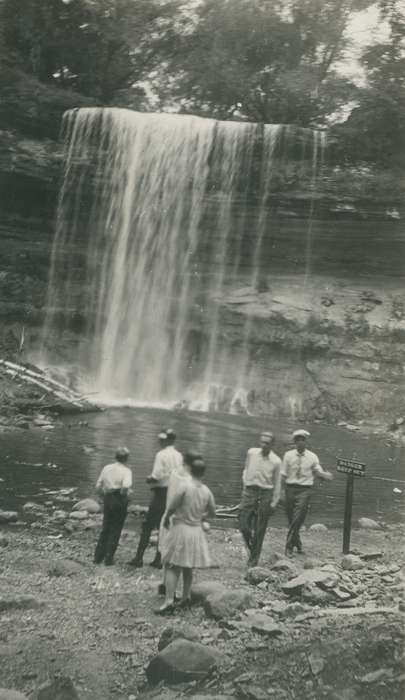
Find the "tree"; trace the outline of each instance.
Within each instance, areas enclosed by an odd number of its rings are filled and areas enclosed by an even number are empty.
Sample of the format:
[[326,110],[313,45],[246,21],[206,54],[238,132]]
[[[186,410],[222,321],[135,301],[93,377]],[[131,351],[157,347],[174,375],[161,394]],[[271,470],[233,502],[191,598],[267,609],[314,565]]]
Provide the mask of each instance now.
[[352,87],[348,81],[334,73],[334,67],[346,45],[345,30],[352,13],[370,4],[369,0],[233,0],[202,0],[188,19],[165,32],[159,47],[165,58],[164,69],[156,81],[157,92],[163,84],[163,104],[167,98],[166,86],[170,84],[172,100],[185,112],[195,112],[227,119],[235,116],[256,121],[297,123],[303,125],[316,124],[350,98]]
[[154,30],[156,24],[178,4],[174,0],[163,5],[157,0],[18,0],[3,0],[0,9],[3,43],[3,56],[24,71],[33,75],[42,82],[73,88],[84,94],[96,97],[105,103],[110,101],[116,90],[128,86],[135,80],[139,79],[151,52],[141,50],[145,45],[145,40]]

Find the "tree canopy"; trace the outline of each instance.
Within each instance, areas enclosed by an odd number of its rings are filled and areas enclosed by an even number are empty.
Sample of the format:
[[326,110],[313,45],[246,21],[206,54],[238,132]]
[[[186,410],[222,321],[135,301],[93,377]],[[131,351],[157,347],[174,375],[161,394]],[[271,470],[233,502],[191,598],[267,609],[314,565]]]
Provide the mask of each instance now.
[[[340,142],[340,157],[353,160],[398,163],[400,147],[404,139],[405,15],[402,0],[270,0],[18,0],[0,0],[0,59],[3,65],[14,67],[41,84],[74,91],[101,104],[116,104],[143,110],[168,110],[204,115],[222,119],[242,119],[270,123],[290,123],[308,126],[330,126]],[[362,81],[354,81],[341,73],[341,60],[350,47],[349,24],[355,14],[377,4],[385,31],[376,39],[371,36],[360,57],[363,74]],[[342,110],[348,117],[344,123],[333,126]]]

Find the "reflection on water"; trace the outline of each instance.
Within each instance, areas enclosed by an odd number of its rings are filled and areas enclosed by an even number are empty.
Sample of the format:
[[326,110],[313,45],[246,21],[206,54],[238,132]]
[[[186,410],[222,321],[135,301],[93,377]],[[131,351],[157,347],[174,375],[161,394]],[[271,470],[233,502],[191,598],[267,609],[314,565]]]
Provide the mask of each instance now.
[[[239,502],[241,478],[246,450],[258,442],[258,433],[265,428],[271,428],[277,437],[276,451],[281,456],[289,446],[289,436],[296,425],[285,421],[272,421],[270,426],[264,418],[193,413],[178,414],[158,409],[134,408],[114,408],[105,412],[86,416],[87,426],[80,425],[82,418],[66,418],[52,431],[37,429],[1,435],[3,455],[0,470],[0,508],[17,508],[40,492],[41,488],[56,488],[77,486],[79,496],[94,495],[94,485],[101,467],[112,458],[115,447],[119,444],[126,444],[131,452],[131,465],[134,475],[134,503],[147,504],[150,492],[144,478],[151,472],[153,458],[157,448],[157,435],[163,427],[172,427],[178,434],[178,449],[183,450],[196,446],[202,451],[208,464],[207,483],[212,488],[218,504],[234,505]],[[405,515],[405,484],[399,481],[404,479],[404,446],[390,444],[374,437],[370,438],[338,428],[316,425],[308,426],[312,432],[311,447],[318,454],[323,465],[335,473],[335,480],[330,483],[318,483],[314,490],[309,522],[320,521],[335,525],[343,520],[345,476],[336,472],[336,457],[355,458],[366,463],[366,478],[356,479],[354,497],[354,518],[379,516],[384,520],[393,521]],[[280,509],[273,522],[278,525],[284,525],[284,517]],[[393,492],[395,487],[404,491],[400,495]]]

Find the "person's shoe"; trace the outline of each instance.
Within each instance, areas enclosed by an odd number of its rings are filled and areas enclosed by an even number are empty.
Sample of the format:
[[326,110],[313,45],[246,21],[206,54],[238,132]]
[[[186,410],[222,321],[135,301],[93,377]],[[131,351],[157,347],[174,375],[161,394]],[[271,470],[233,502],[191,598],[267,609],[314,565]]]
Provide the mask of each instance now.
[[103,560],[95,559],[93,559],[93,563],[96,565],[98,565],[102,564]]
[[156,558],[148,565],[150,566],[157,569],[161,569],[163,568],[162,563],[160,558]]
[[289,548],[286,548],[285,552],[285,556],[289,557],[289,558],[293,557],[293,550]]
[[158,595],[160,595],[162,596],[166,594],[166,587],[164,583],[160,583],[158,586]]
[[175,610],[175,606],[174,603],[170,603],[165,605],[158,609],[154,610],[154,614],[162,616],[168,616],[174,614]]
[[114,565],[114,561],[112,560],[105,560],[105,566],[112,566]]
[[297,554],[300,555],[305,555],[305,551],[301,548],[297,548]]
[[128,562],[129,566],[136,568],[142,568],[143,566],[143,561],[135,558]]
[[192,602],[190,598],[186,598],[188,599],[183,599],[178,602],[176,606],[177,609],[182,609],[187,610],[191,608],[192,606]]

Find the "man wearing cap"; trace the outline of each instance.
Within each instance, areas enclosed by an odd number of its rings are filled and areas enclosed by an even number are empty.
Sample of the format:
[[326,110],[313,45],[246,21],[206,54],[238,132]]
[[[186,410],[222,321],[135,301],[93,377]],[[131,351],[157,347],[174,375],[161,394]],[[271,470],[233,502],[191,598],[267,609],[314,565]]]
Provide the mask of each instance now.
[[239,527],[250,554],[248,562],[248,566],[252,567],[257,565],[260,557],[264,538],[270,515],[274,512],[280,496],[280,480],[281,460],[271,449],[274,442],[273,433],[263,432],[260,439],[261,447],[248,449],[243,476],[243,488],[239,516]]
[[103,497],[103,522],[101,531],[94,555],[94,563],[99,564],[104,562],[107,567],[112,565],[115,552],[118,546],[121,533],[127,513],[128,499],[128,494],[132,484],[132,471],[126,466],[130,452],[124,447],[119,447],[115,454],[115,462],[107,465],[103,468],[96,485],[97,493]]
[[285,504],[289,527],[286,544],[286,554],[291,556],[295,547],[299,554],[303,553],[302,544],[299,533],[307,515],[311,493],[315,477],[330,481],[333,477],[330,473],[322,469],[317,455],[306,448],[306,439],[311,436],[308,431],[300,429],[293,433],[295,448],[285,453],[281,470],[282,483],[285,487]]
[[[152,493],[152,497],[146,517],[142,527],[141,534],[136,554],[133,560],[130,561],[130,565],[139,568],[143,566],[143,555],[148,545],[152,531],[159,528],[162,517],[166,509],[167,494],[170,476],[176,470],[181,471],[183,466],[183,458],[180,452],[174,446],[176,435],[172,429],[168,429],[161,432],[158,437],[161,450],[160,448],[155,457],[152,473],[147,479],[147,483],[151,484]],[[161,554],[157,548],[154,560],[150,563],[152,567],[161,568]]]

